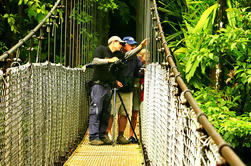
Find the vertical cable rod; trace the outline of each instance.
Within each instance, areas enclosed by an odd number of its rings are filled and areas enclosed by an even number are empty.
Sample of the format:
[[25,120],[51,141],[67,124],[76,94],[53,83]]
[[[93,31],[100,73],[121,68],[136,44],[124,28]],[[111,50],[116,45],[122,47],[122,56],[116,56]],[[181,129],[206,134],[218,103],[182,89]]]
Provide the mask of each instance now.
[[72,60],[71,67],[74,67],[75,65],[75,61],[76,57],[75,52],[76,47],[75,46],[75,37],[76,37],[75,33],[75,29],[76,15],[76,0],[73,0],[73,9],[72,24],[73,24],[72,27],[73,25],[72,31],[73,29],[72,34]]
[[66,66],[67,52],[67,21],[68,23],[67,16],[68,8],[67,4],[67,0],[65,0],[65,10],[64,25],[65,25],[64,30],[65,31],[64,36],[64,66]]
[[57,26],[56,27],[57,21],[57,10],[55,10],[54,14],[53,29],[54,44],[53,52],[54,50],[53,54],[54,54],[53,60],[54,59],[53,61],[55,64],[56,60],[56,38],[57,34],[56,36],[57,30],[56,32]]
[[[86,62],[86,53],[87,55],[86,48],[86,26],[87,24],[85,19],[83,26],[83,34],[84,38],[83,43],[83,53],[84,65]],[[87,9],[86,11],[87,7],[87,3],[86,5],[87,0],[84,0],[85,4],[84,2],[84,16],[87,17]]]
[[[60,16],[59,20],[60,22],[60,58],[59,63],[62,64],[63,64],[62,60],[63,46],[63,21],[61,17],[63,17],[62,13],[63,13],[61,8],[60,13],[61,13]],[[63,6],[63,1],[61,1],[61,6]]]
[[70,7],[70,12],[69,10],[70,15],[69,22],[70,26],[69,35],[69,39],[70,43],[69,48],[69,56],[68,60],[69,60],[68,66],[71,66],[72,62],[71,63],[72,59],[72,19],[73,21],[72,16],[72,9],[73,5],[72,2],[73,4],[72,0],[71,0]]
[[49,21],[47,25],[48,41],[48,61],[50,61],[50,30],[51,32],[50,27],[50,18]]
[[[83,46],[83,36],[82,31],[81,33],[83,26],[82,28],[83,25],[82,20],[81,20],[80,25],[80,39],[79,43],[80,47],[79,46],[80,61],[81,66],[83,63],[83,50],[82,52]],[[80,11],[81,15],[81,18],[83,17],[83,7],[84,1],[82,0],[80,0],[80,5],[81,13]]]
[[38,63],[40,59],[41,52],[42,46],[42,38],[43,30],[44,29],[40,28],[40,36],[38,38],[39,41],[38,46],[37,52],[36,63]]

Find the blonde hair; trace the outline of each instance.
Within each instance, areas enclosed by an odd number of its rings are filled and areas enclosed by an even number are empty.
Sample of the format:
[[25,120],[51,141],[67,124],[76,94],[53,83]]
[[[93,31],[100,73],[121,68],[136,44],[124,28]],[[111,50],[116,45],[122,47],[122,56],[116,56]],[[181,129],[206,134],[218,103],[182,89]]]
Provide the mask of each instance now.
[[147,50],[146,49],[142,49],[137,55],[141,60],[143,64],[144,64],[146,60],[146,56]]
[[141,58],[143,58],[143,55],[144,57],[146,53],[146,49],[142,49],[137,55]]

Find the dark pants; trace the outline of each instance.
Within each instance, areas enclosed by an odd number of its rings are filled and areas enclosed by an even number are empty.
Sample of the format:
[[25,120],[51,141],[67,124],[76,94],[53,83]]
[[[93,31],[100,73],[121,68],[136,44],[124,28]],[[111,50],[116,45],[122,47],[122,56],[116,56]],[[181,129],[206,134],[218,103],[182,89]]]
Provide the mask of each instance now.
[[110,115],[111,107],[111,88],[109,87],[105,87],[101,85],[97,84],[96,84],[92,86],[91,91],[91,104],[89,112],[89,140],[91,141],[95,139],[104,138],[108,124]]

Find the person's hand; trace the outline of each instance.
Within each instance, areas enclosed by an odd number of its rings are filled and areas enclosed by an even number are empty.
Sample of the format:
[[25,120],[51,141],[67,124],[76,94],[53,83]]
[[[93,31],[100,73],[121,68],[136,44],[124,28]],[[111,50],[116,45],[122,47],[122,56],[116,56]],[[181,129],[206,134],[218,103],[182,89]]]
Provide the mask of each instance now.
[[118,87],[119,88],[123,87],[123,85],[120,81],[116,80],[116,83]]
[[86,70],[86,66],[85,64],[82,68],[82,71],[85,72]]
[[117,57],[111,57],[113,58],[109,58],[108,61],[110,63],[112,63],[119,60]]
[[145,39],[140,43],[141,49],[146,46],[147,42],[147,39]]

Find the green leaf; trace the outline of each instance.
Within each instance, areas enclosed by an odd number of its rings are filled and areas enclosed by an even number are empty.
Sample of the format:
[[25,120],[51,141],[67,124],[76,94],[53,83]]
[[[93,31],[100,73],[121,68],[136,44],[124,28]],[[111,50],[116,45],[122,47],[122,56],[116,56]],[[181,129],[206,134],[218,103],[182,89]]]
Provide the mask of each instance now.
[[208,55],[210,59],[214,60],[214,56],[213,58],[214,54],[213,53],[209,53],[209,55]]
[[191,58],[190,57],[186,65],[185,71],[187,74],[190,70],[192,66]]
[[44,17],[44,15],[40,13],[39,13],[36,18],[39,23]]
[[[200,18],[200,19],[194,29],[194,32],[198,32],[203,31],[201,30],[205,27],[208,27],[209,26],[208,23],[210,18],[209,17],[212,12],[218,8],[218,3],[215,4],[210,7],[205,11],[203,13]],[[213,19],[212,22],[214,22]]]
[[182,31],[180,31],[175,33],[171,35],[170,34],[167,38],[166,36],[166,41],[168,42],[173,39],[177,37],[178,35],[179,37],[182,33]]
[[235,50],[233,49],[236,48],[237,43],[232,43],[231,46],[231,50]]
[[201,63],[201,70],[202,74],[207,74],[205,73],[206,67],[206,65],[202,65]]
[[21,5],[23,1],[24,0],[19,0],[18,6],[19,5]]
[[167,15],[175,16],[179,17],[181,15],[177,12],[173,12],[172,10],[168,10],[164,8],[159,7],[158,10],[162,12],[169,14]]
[[251,83],[251,77],[248,78],[248,83]]
[[178,55],[182,53],[187,54],[188,52],[187,53],[188,49],[184,47],[182,47],[180,48],[176,50],[175,50],[173,54],[176,55]]
[[226,2],[228,7],[231,8],[232,8],[231,0],[227,0]]
[[9,16],[9,14],[5,14],[4,13],[3,18],[8,18]]
[[189,80],[193,77],[196,70],[199,65],[199,61],[197,61],[199,60],[195,61],[191,68],[190,72],[186,75],[186,78],[189,83]]

